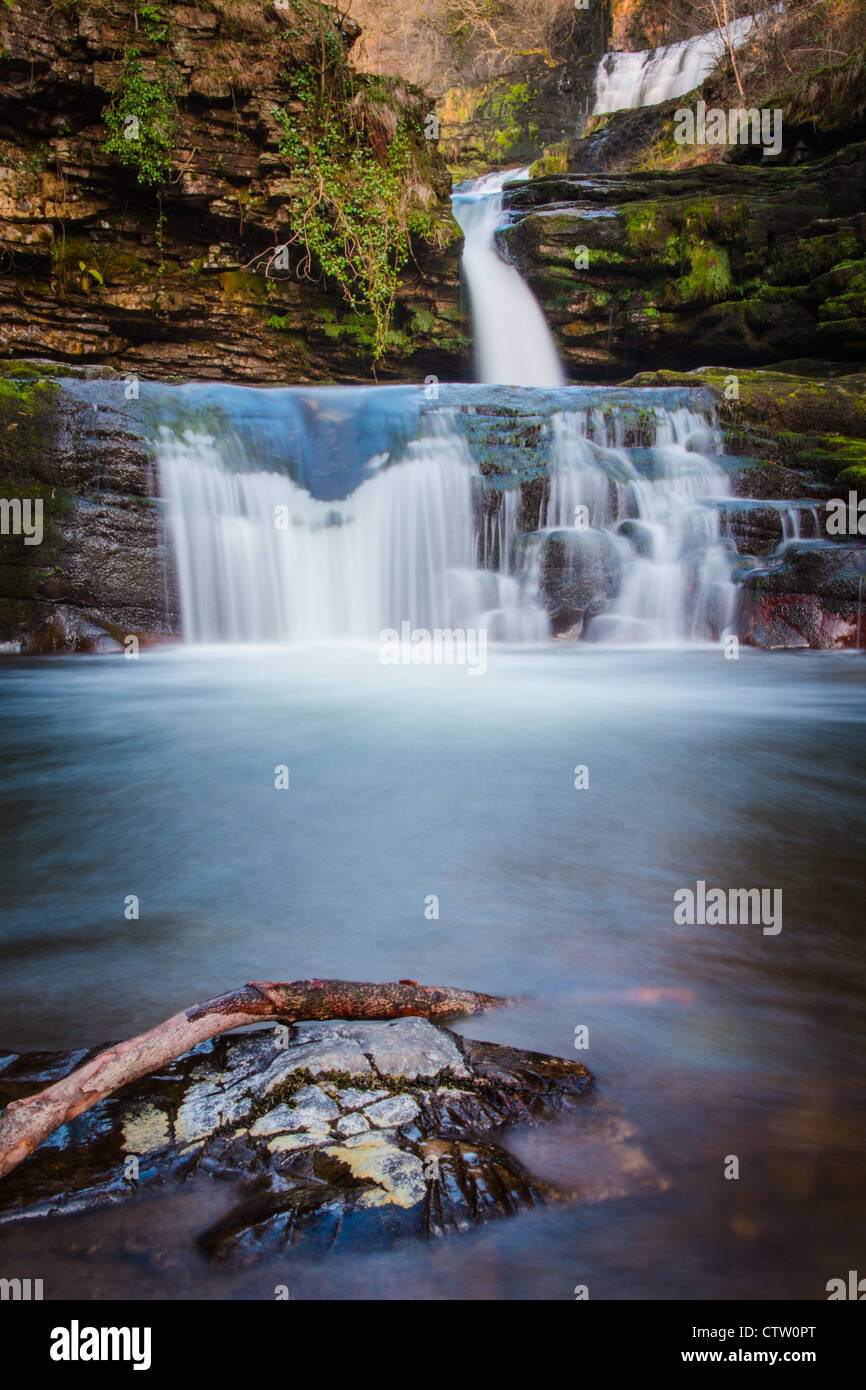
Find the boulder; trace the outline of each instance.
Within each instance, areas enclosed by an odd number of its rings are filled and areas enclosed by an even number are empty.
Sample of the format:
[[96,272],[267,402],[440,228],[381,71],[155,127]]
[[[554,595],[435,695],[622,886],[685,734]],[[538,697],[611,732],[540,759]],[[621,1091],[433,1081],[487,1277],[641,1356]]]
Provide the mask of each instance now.
[[[400,1239],[438,1237],[553,1200],[577,1199],[577,1188],[534,1175],[503,1140],[503,1126],[515,1126],[514,1133],[569,1114],[580,1132],[584,1111],[597,1112],[591,1078],[582,1063],[471,1040],[415,1017],[383,1022],[334,1021],[296,1024],[286,1040],[284,1027],[261,1027],[207,1042],[161,1071],[107,1098],[56,1133],[0,1185],[0,1224],[129,1201],[140,1188],[168,1194],[196,1172],[238,1183],[238,1202],[219,1222],[198,1234],[198,1245],[210,1258],[242,1265],[299,1244],[321,1250],[378,1248]],[[4,1104],[71,1070],[83,1060],[81,1054],[0,1055],[0,1099]],[[663,1187],[645,1156],[635,1165],[633,1130],[610,1122],[608,1102],[588,1126],[589,1143],[596,1144],[599,1122],[610,1132],[614,1165]]]
[[542,541],[540,589],[556,635],[583,623],[587,616],[595,616],[605,608],[618,589],[620,574],[620,559],[616,541],[609,533],[597,529],[574,529],[552,531]]
[[743,579],[737,628],[741,639],[753,645],[769,649],[786,648],[838,649],[860,646],[863,640],[862,599],[866,586],[866,545],[834,544],[817,540],[787,543],[771,565],[750,571]]

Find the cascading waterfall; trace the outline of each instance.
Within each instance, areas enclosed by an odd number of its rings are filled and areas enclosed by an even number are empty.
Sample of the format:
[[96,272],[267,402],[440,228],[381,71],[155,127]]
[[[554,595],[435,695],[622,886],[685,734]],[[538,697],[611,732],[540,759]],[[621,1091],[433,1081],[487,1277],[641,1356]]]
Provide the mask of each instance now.
[[[727,476],[700,450],[717,448],[710,417],[687,408],[657,405],[644,412],[645,447],[628,447],[625,415],[599,405],[551,411],[539,446],[547,466],[547,481],[533,515],[528,499],[540,495],[507,477],[496,486],[482,477],[450,404],[424,412],[415,423],[417,435],[396,457],[374,456],[363,481],[343,500],[322,500],[284,474],[264,470],[234,433],[220,439],[197,429],[161,430],[155,445],[177,568],[185,637],[193,642],[307,642],[323,640],[375,640],[381,631],[408,621],[415,628],[484,628],[492,641],[540,641],[565,628],[594,641],[688,641],[719,635],[728,620],[733,591],[716,508],[703,502],[727,493]],[[462,418],[472,418],[471,388],[451,388],[467,395]],[[564,562],[551,577],[550,555],[558,546]]]
[[186,637],[193,641],[303,641],[370,637],[410,616],[417,625],[449,624],[456,617],[453,590],[463,572],[473,573],[472,468],[462,444],[444,423],[433,420],[422,438],[410,445],[400,466],[375,471],[343,502],[323,502],[282,474],[255,470],[255,460],[249,460],[249,472],[230,471],[213,437],[186,430],[181,437],[164,430],[157,445],[161,483],[168,507]]
[[[725,50],[725,41],[718,30],[713,30],[661,48],[634,52],[612,51],[601,60],[596,73],[595,110],[596,114],[657,104],[691,91],[703,82],[713,69]],[[732,45],[737,48],[746,40],[755,22],[751,16],[731,21],[728,30]]]
[[710,420],[695,412],[684,408],[657,412],[651,427],[652,445],[645,450],[626,449],[623,417],[609,419],[600,408],[583,414],[563,413],[554,417],[549,491],[540,530],[529,537],[529,565],[543,566],[544,549],[553,535],[564,551],[565,573],[554,587],[574,604],[572,630],[592,641],[672,643],[697,640],[722,633],[731,619],[735,595],[728,554],[719,534],[718,513],[704,501],[728,493],[727,476],[699,448],[718,445]]
[[539,304],[518,271],[500,258],[494,239],[504,220],[503,188],[508,181],[528,177],[528,169],[497,172],[456,189],[452,209],[465,237],[462,265],[471,300],[478,380],[483,382],[519,386],[557,387],[566,382],[553,339]]

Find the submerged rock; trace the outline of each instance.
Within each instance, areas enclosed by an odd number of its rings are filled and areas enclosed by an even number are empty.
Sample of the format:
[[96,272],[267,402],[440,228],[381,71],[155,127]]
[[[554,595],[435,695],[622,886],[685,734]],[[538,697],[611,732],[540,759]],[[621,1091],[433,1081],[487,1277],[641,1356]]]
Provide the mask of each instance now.
[[[532,1175],[504,1138],[571,1111],[579,1135],[598,1107],[591,1098],[592,1078],[581,1063],[467,1039],[419,1018],[385,1022],[329,1022],[296,1024],[286,1042],[283,1028],[258,1029],[205,1043],[163,1070],[110,1097],[59,1131],[0,1185],[0,1222],[89,1209],[128,1200],[143,1186],[170,1191],[198,1173],[236,1182],[239,1201],[223,1220],[199,1235],[199,1246],[214,1259],[246,1262],[300,1243],[326,1249],[374,1248],[401,1238],[437,1236],[553,1200],[579,1197],[577,1187]],[[33,1091],[82,1062],[80,1054],[0,1057],[0,1098],[5,1102]],[[635,1166],[643,1184],[654,1171],[648,1160]]]

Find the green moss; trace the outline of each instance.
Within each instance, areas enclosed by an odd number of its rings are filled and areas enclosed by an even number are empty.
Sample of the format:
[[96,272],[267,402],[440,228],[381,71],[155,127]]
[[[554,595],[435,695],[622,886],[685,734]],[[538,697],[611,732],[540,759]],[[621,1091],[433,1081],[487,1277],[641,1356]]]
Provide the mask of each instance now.
[[733,283],[727,251],[710,243],[701,243],[687,247],[690,265],[688,274],[675,282],[677,298],[684,302],[695,302],[710,303],[725,298]]
[[790,283],[803,284],[829,271],[840,262],[857,255],[862,248],[862,240],[852,228],[844,228],[838,231],[818,236],[797,238],[782,244],[772,256],[766,277],[769,281],[780,284]]
[[413,313],[411,321],[411,330],[416,333],[424,336],[429,335],[432,331],[436,322],[436,316],[433,312],[426,309],[418,309]]
[[[866,461],[864,463],[847,467],[838,474],[835,480],[840,489],[855,490],[858,495],[858,500],[866,495]],[[864,451],[864,459],[866,459],[866,451]]]
[[604,248],[588,248],[588,261],[590,266],[620,265],[632,259],[622,253]]
[[58,428],[56,408],[59,388],[55,382],[42,380],[16,381],[5,379],[0,381],[0,466],[15,479],[31,474],[38,478],[45,455],[49,453]]
[[866,317],[866,292],[854,292],[826,300],[818,309],[819,318],[834,320],[838,319],[845,320]]
[[552,175],[562,175],[568,173],[569,163],[569,142],[561,142],[544,149],[543,153],[530,167],[529,176],[534,179]]
[[231,300],[245,300],[259,303],[263,303],[266,299],[266,282],[259,276],[243,272],[228,271],[221,274],[220,279],[226,297]]
[[145,279],[151,270],[139,257],[121,250],[113,244],[100,242],[86,237],[76,237],[56,243],[52,253],[56,290],[62,296],[71,290],[92,294],[97,287]]

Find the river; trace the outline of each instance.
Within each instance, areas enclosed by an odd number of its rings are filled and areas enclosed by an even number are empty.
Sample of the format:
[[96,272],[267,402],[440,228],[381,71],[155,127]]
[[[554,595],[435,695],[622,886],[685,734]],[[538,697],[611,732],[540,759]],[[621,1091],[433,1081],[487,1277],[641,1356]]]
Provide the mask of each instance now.
[[[469,1035],[582,1059],[633,1126],[662,1187],[529,1213],[436,1246],[289,1264],[293,1298],[570,1298],[577,1283],[601,1298],[821,1298],[827,1280],[854,1267],[862,1247],[864,977],[861,869],[865,670],[858,654],[742,652],[732,661],[717,647],[619,649],[551,643],[490,649],[483,679],[460,667],[383,666],[375,645],[145,649],[138,661],[104,657],[7,664],[2,689],[4,891],[2,1044],[17,1049],[76,1047],[134,1033],[185,1005],[253,978],[411,978],[521,996],[514,1008],[455,1025]],[[121,1209],[4,1229],[0,1252],[49,1276],[54,1295],[153,1297],[270,1297],[280,1270],[267,1265],[233,1276],[210,1269],[194,1252],[192,1234],[231,1202],[224,1184],[204,1180],[168,1200],[143,1194]],[[674,892],[695,883],[783,889],[783,929],[674,925]],[[600,1185],[579,1119],[513,1141],[536,1170]],[[573,1052],[576,1026],[589,1027],[589,1050]],[[739,1180],[722,1177],[727,1155],[739,1156]],[[273,786],[278,764],[290,768],[289,790]],[[139,920],[123,916],[129,894],[139,898]],[[438,895],[439,919],[425,917],[425,900]],[[575,767],[586,767],[589,786],[575,788]]]

